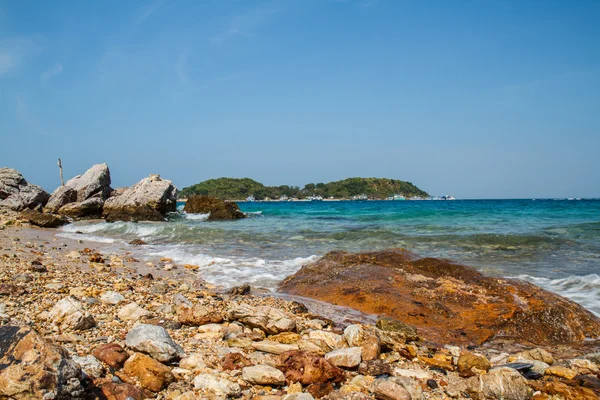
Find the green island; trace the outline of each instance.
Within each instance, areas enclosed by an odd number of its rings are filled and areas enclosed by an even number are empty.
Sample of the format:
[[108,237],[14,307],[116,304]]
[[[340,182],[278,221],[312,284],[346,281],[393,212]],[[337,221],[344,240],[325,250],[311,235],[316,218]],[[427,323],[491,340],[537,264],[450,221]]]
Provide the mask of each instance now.
[[179,194],[179,198],[186,198],[191,195],[196,194],[213,196],[225,200],[242,200],[252,195],[256,200],[273,199],[278,199],[282,197],[302,199],[313,196],[317,196],[328,199],[349,199],[359,196],[365,196],[371,199],[385,199],[391,196],[400,195],[409,198],[414,197],[425,198],[430,197],[428,193],[409,182],[394,179],[382,178],[361,178],[357,177],[326,183],[309,183],[303,187],[283,185],[279,186],[268,186],[249,178],[224,178],[210,179],[182,189]]

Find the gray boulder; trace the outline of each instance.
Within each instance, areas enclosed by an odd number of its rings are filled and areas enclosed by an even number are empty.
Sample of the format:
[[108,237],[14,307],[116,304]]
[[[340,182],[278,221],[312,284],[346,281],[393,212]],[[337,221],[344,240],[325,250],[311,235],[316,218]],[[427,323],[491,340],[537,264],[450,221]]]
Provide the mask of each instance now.
[[144,353],[161,362],[167,362],[181,358],[184,354],[183,350],[179,345],[174,342],[166,330],[160,326],[147,324],[139,324],[129,331],[126,337],[126,346],[139,352]]
[[49,199],[47,203],[44,207],[45,212],[53,213],[57,213],[60,208],[70,203],[73,203],[77,201],[77,191],[74,189],[65,185],[59,187],[51,194]]
[[98,197],[102,199],[108,198],[112,190],[110,187],[111,181],[109,168],[106,163],[94,165],[83,174],[70,179],[65,185],[66,186],[73,189],[77,192],[77,201],[80,202],[88,199],[92,197]]
[[176,211],[177,193],[177,188],[173,185],[171,181],[161,179],[159,175],[151,175],[132,186],[128,188],[121,194],[107,199],[104,204],[103,216],[108,222],[117,221],[162,221],[168,212]]
[[0,206],[5,206],[16,211],[20,211],[30,207],[32,209],[44,206],[48,200],[49,194],[38,186],[28,183],[19,171],[9,168],[0,168]]
[[80,202],[70,203],[65,205],[59,209],[58,213],[65,216],[76,219],[87,218],[100,218],[102,214],[103,206],[104,202],[101,198],[93,197],[86,200]]

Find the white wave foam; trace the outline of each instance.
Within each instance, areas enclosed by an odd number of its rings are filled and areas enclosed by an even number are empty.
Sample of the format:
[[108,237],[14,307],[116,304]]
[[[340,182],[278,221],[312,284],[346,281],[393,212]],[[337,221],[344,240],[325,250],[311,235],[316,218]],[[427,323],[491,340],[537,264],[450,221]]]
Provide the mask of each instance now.
[[202,214],[194,214],[182,213],[185,219],[196,221],[203,221],[207,220],[210,215],[210,213]]
[[146,256],[171,258],[175,262],[179,264],[192,264],[201,267],[198,271],[200,276],[210,283],[228,288],[245,283],[268,288],[275,289],[284,278],[294,273],[302,266],[315,261],[318,256],[302,257],[285,260],[267,260],[256,257],[251,258],[237,257],[221,257],[213,256],[203,253],[191,246],[180,245],[176,246],[171,245],[163,248],[155,247],[153,252],[145,253]]
[[57,236],[60,237],[73,240],[83,240],[100,243],[116,243],[117,241],[116,239],[91,235],[72,233],[58,233]]
[[600,277],[597,273],[583,276],[570,276],[565,278],[553,279],[538,277],[523,274],[516,277],[525,280],[535,284],[545,289],[563,296],[578,303],[600,317]]

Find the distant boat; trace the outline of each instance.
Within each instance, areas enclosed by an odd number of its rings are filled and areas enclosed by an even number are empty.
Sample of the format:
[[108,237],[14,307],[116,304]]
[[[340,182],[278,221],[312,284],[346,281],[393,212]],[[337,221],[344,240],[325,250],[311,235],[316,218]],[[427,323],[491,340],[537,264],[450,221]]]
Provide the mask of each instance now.
[[249,195],[246,199],[247,202],[254,202],[256,200],[254,196],[252,194],[250,197]]
[[307,198],[311,201],[323,201],[323,197],[319,196],[311,196]]
[[363,194],[359,195],[357,195],[352,197],[352,200],[355,201],[364,201],[368,200],[368,199],[367,195]]
[[289,197],[285,195],[282,195],[279,199],[279,201],[289,201]]

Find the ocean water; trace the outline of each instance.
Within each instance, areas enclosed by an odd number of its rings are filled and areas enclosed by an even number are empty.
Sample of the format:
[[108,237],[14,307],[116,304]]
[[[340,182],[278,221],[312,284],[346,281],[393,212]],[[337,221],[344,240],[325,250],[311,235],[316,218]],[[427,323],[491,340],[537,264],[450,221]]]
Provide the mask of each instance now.
[[170,214],[168,222],[150,223],[131,223],[81,222],[65,226],[60,232],[61,236],[110,243],[121,248],[133,239],[140,238],[147,242],[148,246],[132,247],[131,251],[141,258],[170,257],[176,262],[200,265],[200,277],[217,285],[229,287],[245,283],[275,289],[282,279],[331,250],[362,251],[402,247],[423,256],[448,258],[473,267],[489,275],[521,278],[568,297],[600,316],[600,200],[527,200],[390,201],[346,202],[271,202],[239,203],[240,207],[251,218],[235,221],[207,222],[208,215],[189,215],[182,212]]

